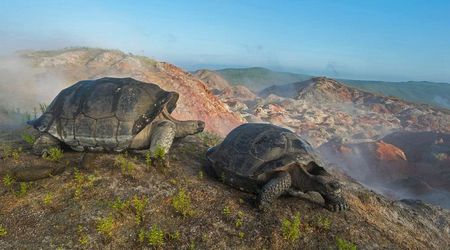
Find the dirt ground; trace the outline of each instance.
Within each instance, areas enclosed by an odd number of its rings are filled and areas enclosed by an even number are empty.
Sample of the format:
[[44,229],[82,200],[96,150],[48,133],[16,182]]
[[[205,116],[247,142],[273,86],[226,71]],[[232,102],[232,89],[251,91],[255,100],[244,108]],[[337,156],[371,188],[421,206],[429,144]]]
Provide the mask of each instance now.
[[[21,139],[22,131],[0,134],[2,158],[0,164],[0,249],[227,249],[356,249],[425,249],[444,249],[450,245],[450,211],[416,201],[392,201],[366,189],[349,178],[330,168],[344,183],[344,191],[351,210],[334,214],[322,207],[321,199],[312,193],[309,199],[283,197],[276,201],[272,209],[266,213],[258,212],[253,206],[255,196],[232,188],[206,175],[203,169],[205,162],[204,155],[208,147],[215,143],[216,139],[206,134],[191,136],[175,142],[168,156],[169,165],[165,167],[157,164],[146,164],[145,157],[138,155],[108,154],[104,153],[92,154],[81,164],[82,154],[66,150],[62,158],[55,162],[32,155],[31,146]],[[64,168],[64,172],[41,180],[25,183],[12,180],[11,170],[20,167],[45,166]],[[8,148],[17,152],[14,156],[4,154]]]

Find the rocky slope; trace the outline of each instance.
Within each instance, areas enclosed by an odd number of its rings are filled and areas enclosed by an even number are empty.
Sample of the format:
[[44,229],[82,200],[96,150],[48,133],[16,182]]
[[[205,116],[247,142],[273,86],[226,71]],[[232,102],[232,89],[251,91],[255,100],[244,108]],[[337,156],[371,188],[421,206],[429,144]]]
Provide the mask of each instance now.
[[[304,81],[278,86],[272,86],[261,91],[255,101],[247,101],[248,109],[240,112],[250,121],[269,122],[290,128],[306,138],[320,149],[323,159],[336,164],[348,174],[372,188],[395,199],[404,198],[418,198],[450,208],[450,189],[441,183],[449,182],[447,171],[450,171],[450,164],[447,160],[450,155],[449,141],[450,125],[450,110],[442,109],[406,102],[393,97],[386,97],[352,88],[332,79],[320,77]],[[434,144],[437,140],[441,144]],[[417,189],[423,190],[417,193]]]
[[[450,108],[450,84],[425,81],[389,82],[382,81],[364,80],[338,79],[338,81],[344,83],[345,85],[365,91],[375,93],[386,96],[394,96],[410,102],[424,103],[436,106],[437,107]],[[272,85],[283,85],[308,80],[314,77],[309,75],[291,73],[287,72],[279,72],[264,68],[256,68],[251,68],[222,69],[215,71],[226,79],[232,84],[242,84],[255,91],[259,91]]]
[[[80,153],[66,151],[60,160],[54,161],[38,158],[30,154],[30,146],[21,140],[22,130],[0,136],[1,143],[0,177],[7,181],[6,172],[19,167],[52,167],[64,171],[49,178],[31,182],[3,181],[0,188],[0,249],[148,249],[152,248],[169,249],[335,249],[344,244],[353,245],[360,249],[445,249],[450,243],[450,211],[412,200],[392,201],[368,190],[350,178],[330,169],[344,184],[344,195],[351,206],[348,212],[334,213],[322,208],[323,201],[313,192],[304,199],[283,197],[276,201],[272,210],[265,214],[257,211],[253,206],[254,196],[232,188],[204,174],[205,154],[208,147],[217,143],[217,139],[206,134],[188,137],[176,142],[167,157],[170,163],[168,167],[148,165],[142,157],[131,155],[96,154],[82,161]],[[297,213],[301,222],[290,227],[288,221],[292,221]],[[19,148],[23,149],[16,157],[6,153]]]
[[[17,98],[29,99],[43,92],[58,92],[62,88],[83,79],[97,79],[105,76],[124,77],[131,77],[143,81],[156,83],[166,90],[177,91],[180,95],[178,106],[174,112],[174,116],[179,119],[197,119],[204,120],[207,125],[206,129],[213,132],[223,135],[243,121],[240,115],[231,111],[216,97],[210,93],[204,83],[181,69],[171,64],[163,62],[158,62],[146,57],[129,54],[113,50],[81,48],[47,51],[24,52],[20,54],[21,69],[28,72],[15,72],[16,75],[11,76],[12,71],[7,68],[1,72],[9,76],[7,82],[0,84],[2,92],[10,96],[14,92]],[[54,97],[46,94],[41,102],[49,102]],[[31,75],[25,79],[19,75]],[[5,95],[4,100],[9,97]],[[28,106],[28,110],[33,108]]]
[[242,85],[232,85],[219,74],[217,72],[208,70],[200,70],[195,72],[194,71],[194,76],[203,81],[207,86],[212,93],[218,97],[223,102],[229,106],[232,111],[238,112],[245,116],[248,109],[248,106],[253,104],[253,102],[257,99],[257,95],[250,90],[246,87]]

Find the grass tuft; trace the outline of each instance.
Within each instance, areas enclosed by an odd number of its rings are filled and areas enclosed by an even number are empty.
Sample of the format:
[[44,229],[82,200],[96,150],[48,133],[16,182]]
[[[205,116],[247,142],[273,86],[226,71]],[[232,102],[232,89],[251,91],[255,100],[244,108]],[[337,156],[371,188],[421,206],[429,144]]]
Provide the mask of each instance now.
[[356,245],[351,242],[346,240],[339,237],[337,237],[336,240],[336,246],[338,250],[355,250],[357,249]]
[[194,213],[193,209],[191,207],[191,200],[189,194],[183,189],[181,189],[176,196],[172,198],[172,205],[175,210],[179,213],[186,217],[192,216]]
[[299,213],[296,213],[294,217],[291,220],[285,217],[282,221],[282,231],[284,239],[291,241],[289,242],[294,242],[298,240],[301,236],[300,231],[300,226],[301,224],[300,217]]

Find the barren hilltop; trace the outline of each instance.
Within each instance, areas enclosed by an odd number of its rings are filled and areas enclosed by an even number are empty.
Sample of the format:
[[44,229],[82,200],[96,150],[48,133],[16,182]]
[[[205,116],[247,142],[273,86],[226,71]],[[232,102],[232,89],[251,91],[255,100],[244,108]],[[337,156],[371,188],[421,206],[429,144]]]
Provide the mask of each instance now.
[[[0,249],[124,249],[331,249],[446,249],[450,244],[450,210],[409,198],[400,200],[396,195],[385,197],[358,183],[363,180],[350,177],[357,163],[351,169],[339,165],[346,161],[340,160],[327,168],[343,182],[345,196],[349,202],[350,210],[342,213],[333,213],[322,207],[323,200],[314,193],[307,194],[303,199],[284,197],[276,201],[273,208],[267,213],[258,212],[253,205],[254,196],[234,189],[206,175],[203,169],[207,148],[218,143],[228,131],[243,122],[256,120],[275,123],[292,129],[312,141],[317,148],[321,146],[321,152],[340,152],[339,157],[362,151],[353,144],[368,143],[366,156],[374,161],[386,162],[411,160],[418,155],[417,147],[410,143],[402,144],[404,134],[399,135],[393,132],[417,133],[426,130],[439,132],[433,140],[422,143],[420,152],[430,150],[430,154],[420,158],[423,164],[413,169],[430,165],[429,157],[439,149],[441,158],[431,158],[441,163],[439,171],[447,171],[446,148],[448,144],[449,111],[418,105],[347,88],[332,79],[318,78],[306,83],[294,84],[295,90],[288,96],[283,95],[284,91],[268,90],[258,95],[243,87],[228,86],[226,82],[215,83],[216,78],[209,81],[209,72],[192,75],[170,64],[111,50],[75,48],[57,51],[25,52],[15,59],[26,65],[26,69],[32,69],[32,75],[20,78],[9,75],[10,86],[6,90],[14,90],[14,85],[36,87],[56,75],[64,87],[83,79],[93,79],[105,76],[125,76],[160,84],[162,88],[179,92],[181,97],[174,114],[181,119],[200,119],[206,122],[208,131],[176,141],[166,157],[170,164],[166,167],[150,163],[139,155],[99,153],[87,159],[78,153],[66,149],[63,154],[44,159],[32,155],[30,143],[35,135],[34,130],[17,123],[22,112],[6,109],[2,113],[2,121],[10,121],[0,134],[0,174],[2,181],[0,188]],[[14,169],[42,165],[54,167],[54,175],[49,178],[24,183],[23,176],[16,175]],[[421,180],[431,187],[437,188],[425,179]]]

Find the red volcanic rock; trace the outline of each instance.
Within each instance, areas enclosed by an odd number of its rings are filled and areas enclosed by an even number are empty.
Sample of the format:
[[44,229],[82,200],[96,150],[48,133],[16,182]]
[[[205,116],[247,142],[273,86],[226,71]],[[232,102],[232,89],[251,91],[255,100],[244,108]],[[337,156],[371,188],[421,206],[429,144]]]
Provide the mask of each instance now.
[[405,154],[402,150],[395,146],[391,144],[386,143],[382,141],[377,141],[379,142],[375,142],[376,150],[376,157],[381,161],[397,161],[401,160],[406,161],[407,159]]
[[24,58],[31,60],[31,64],[36,68],[46,74],[62,75],[67,86],[81,80],[90,79],[95,79],[107,76],[122,77],[131,77],[146,82],[150,82],[158,84],[165,90],[178,92],[180,96],[177,107],[173,113],[174,117],[178,119],[185,120],[198,119],[206,122],[206,129],[224,136],[233,128],[244,122],[239,113],[231,112],[226,105],[210,92],[205,84],[200,80],[194,77],[189,73],[171,64],[162,62],[158,62],[146,57],[130,55],[117,51],[94,49],[70,49],[68,50],[45,52],[32,52],[24,55]]

